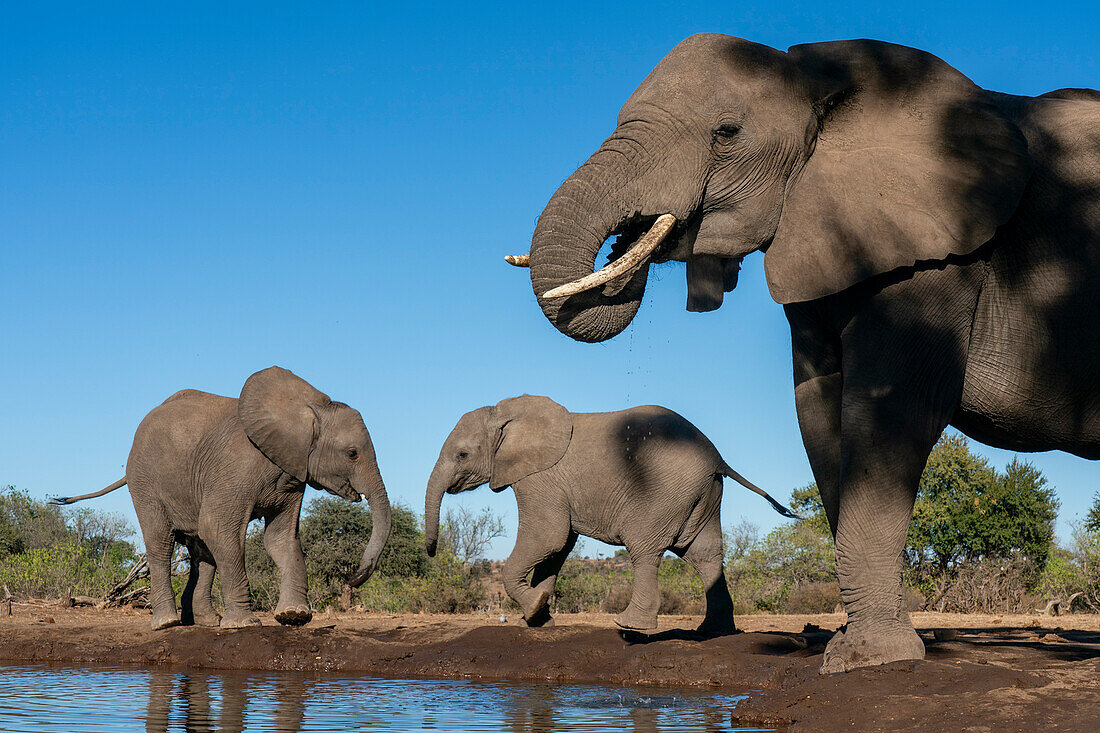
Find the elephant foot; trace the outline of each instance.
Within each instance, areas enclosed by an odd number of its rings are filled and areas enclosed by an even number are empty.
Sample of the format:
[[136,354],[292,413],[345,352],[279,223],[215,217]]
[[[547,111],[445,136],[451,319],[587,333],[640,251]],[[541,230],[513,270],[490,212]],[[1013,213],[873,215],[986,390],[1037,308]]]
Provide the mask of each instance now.
[[193,619],[194,625],[209,627],[215,627],[219,626],[222,619],[221,615],[213,611],[208,613],[196,614]]
[[614,619],[614,623],[620,628],[627,630],[646,631],[652,630],[657,628],[657,621],[656,614],[648,614],[643,611],[639,611],[628,606],[628,608]]
[[151,624],[151,628],[155,631],[172,627],[179,626],[181,622],[178,614],[154,614]]
[[189,626],[195,625],[211,627],[220,625],[221,615],[212,608],[199,612],[193,612],[185,608],[180,615],[180,625]]
[[259,618],[250,613],[246,615],[235,616],[227,615],[222,618],[219,625],[223,629],[236,629],[262,626]]
[[925,646],[910,623],[895,619],[886,621],[864,622],[850,622],[845,629],[839,630],[827,644],[820,674],[831,674],[898,661],[922,660],[925,656]]
[[548,605],[545,605],[530,618],[524,617],[520,623],[530,628],[549,628],[555,626],[555,622],[550,614]]
[[531,627],[540,627],[545,625],[550,620],[549,607],[550,592],[547,590],[540,590],[532,589],[527,593],[534,596],[533,602],[525,603],[518,598],[513,599],[523,607],[523,621],[526,626]]
[[311,620],[313,615],[309,607],[299,606],[276,609],[275,616],[275,620],[282,625],[295,626],[300,626],[306,624]]

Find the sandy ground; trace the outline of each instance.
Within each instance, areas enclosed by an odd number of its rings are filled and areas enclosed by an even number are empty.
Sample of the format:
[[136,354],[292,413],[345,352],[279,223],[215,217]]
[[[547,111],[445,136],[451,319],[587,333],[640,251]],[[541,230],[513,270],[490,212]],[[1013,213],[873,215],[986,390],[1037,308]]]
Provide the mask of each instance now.
[[912,616],[928,647],[927,659],[822,678],[817,671],[825,641],[844,620],[842,615],[737,617],[743,633],[706,640],[689,631],[700,619],[688,616],[663,616],[657,633],[620,633],[605,614],[561,615],[552,629],[525,629],[497,617],[363,614],[320,615],[304,628],[282,628],[266,615],[263,628],[234,631],[192,627],[151,632],[148,612],[16,606],[12,618],[0,618],[0,660],[125,665],[166,665],[185,668],[335,671],[385,677],[454,678],[708,687],[757,692],[739,704],[730,714],[735,723],[789,726],[790,731],[1100,731],[1100,616],[987,616],[917,613]]

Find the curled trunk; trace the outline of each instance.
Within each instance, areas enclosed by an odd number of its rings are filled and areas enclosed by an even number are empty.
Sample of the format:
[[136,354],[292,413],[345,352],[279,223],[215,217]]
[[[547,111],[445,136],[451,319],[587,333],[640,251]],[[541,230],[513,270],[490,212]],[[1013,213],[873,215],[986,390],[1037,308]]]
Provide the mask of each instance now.
[[[545,299],[541,294],[594,272],[598,252],[607,238],[615,233],[640,212],[638,208],[601,184],[599,179],[608,177],[608,167],[598,153],[566,180],[554,195],[540,217],[533,236],[530,254],[530,272],[533,288],[543,313],[558,330],[574,339],[587,342],[600,342],[616,336],[627,327],[639,308],[648,277],[648,261],[631,274],[613,282],[560,299]],[[628,171],[612,175],[629,181]]]

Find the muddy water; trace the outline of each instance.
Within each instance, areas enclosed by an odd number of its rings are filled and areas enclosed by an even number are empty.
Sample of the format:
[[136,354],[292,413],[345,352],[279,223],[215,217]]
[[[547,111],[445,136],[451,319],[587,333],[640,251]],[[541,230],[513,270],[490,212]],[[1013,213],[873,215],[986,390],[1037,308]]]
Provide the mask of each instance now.
[[730,727],[730,712],[740,696],[693,691],[582,685],[494,683],[466,681],[393,680],[292,673],[209,673],[97,667],[32,666],[0,666],[0,730],[12,733],[85,733],[143,731],[202,733],[209,731],[586,731],[717,731],[762,730]]

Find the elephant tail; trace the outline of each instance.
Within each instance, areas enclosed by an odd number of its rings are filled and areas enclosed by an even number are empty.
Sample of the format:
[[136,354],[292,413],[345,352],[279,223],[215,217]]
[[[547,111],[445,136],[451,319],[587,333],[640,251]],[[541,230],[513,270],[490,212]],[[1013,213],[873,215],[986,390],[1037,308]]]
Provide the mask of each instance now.
[[745,487],[761,496],[767,500],[777,512],[784,516],[795,519],[803,519],[801,517],[777,501],[766,492],[749,481],[736,472],[723,461],[718,470],[719,473],[733,479]]
[[57,505],[67,505],[84,500],[99,497],[118,489],[126,485],[127,481],[126,476],[103,489],[94,493],[73,497],[56,497],[50,500],[50,503]]

